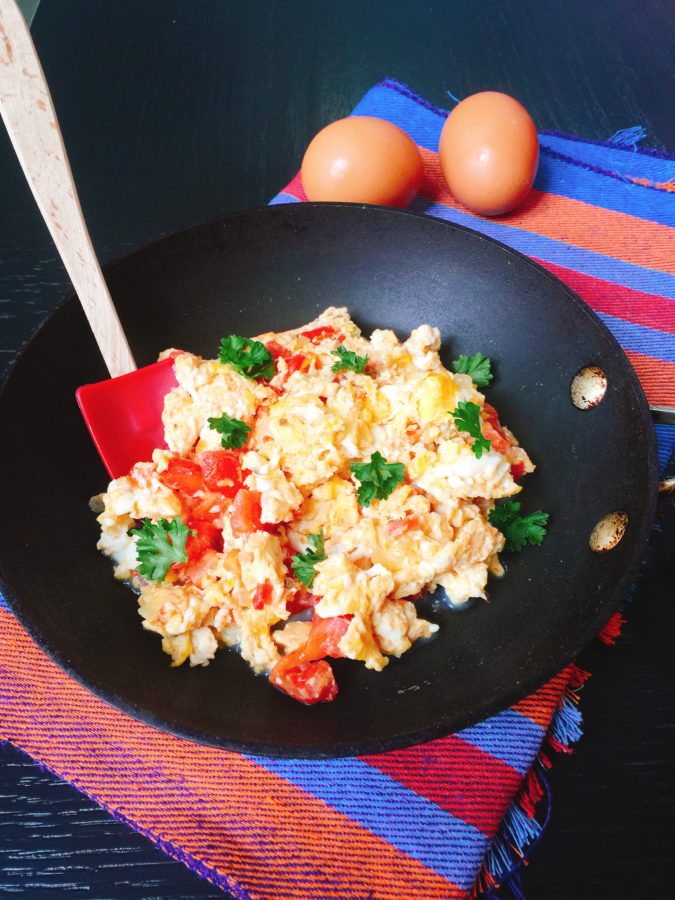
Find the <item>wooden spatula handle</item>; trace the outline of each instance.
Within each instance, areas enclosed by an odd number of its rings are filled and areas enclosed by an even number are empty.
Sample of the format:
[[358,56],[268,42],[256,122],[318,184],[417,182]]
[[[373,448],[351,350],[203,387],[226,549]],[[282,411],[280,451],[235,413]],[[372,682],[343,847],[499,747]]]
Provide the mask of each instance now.
[[100,268],[84,220],[49,90],[29,31],[15,0],[0,0],[0,111],[21,166],[84,310],[110,373],[113,377],[135,370],[135,364]]

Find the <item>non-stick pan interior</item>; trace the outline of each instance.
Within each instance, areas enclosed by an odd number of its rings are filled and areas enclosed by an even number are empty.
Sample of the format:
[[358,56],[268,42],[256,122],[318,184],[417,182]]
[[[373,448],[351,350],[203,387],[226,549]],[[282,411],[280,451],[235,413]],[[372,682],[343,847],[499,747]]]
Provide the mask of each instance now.
[[[104,489],[108,480],[74,404],[75,388],[107,376],[93,339],[75,299],[67,300],[41,328],[20,357],[0,397],[0,466],[5,482],[2,514],[1,572],[8,600],[38,642],[66,669],[99,695],[145,720],[196,739],[235,749],[289,756],[336,755],[385,749],[446,733],[476,721],[527,694],[571,660],[617,607],[644,546],[654,508],[655,453],[647,406],[633,372],[617,344],[586,306],[558,280],[507,248],[466,229],[401,212],[370,207],[301,204],[247,212],[167,238],[110,267],[108,281],[139,365],[152,362],[165,347],[181,347],[213,358],[224,333],[253,334],[303,325],[328,305],[346,305],[364,331],[387,326],[403,336],[424,321],[442,329],[444,362],[479,351],[492,357],[496,378],[487,395],[538,465],[521,494],[524,512],[542,508],[550,513],[550,531],[542,546],[504,557],[506,577],[491,580],[489,600],[455,613],[435,597],[423,601],[430,617],[442,625],[437,637],[376,674],[345,660],[334,664],[341,692],[335,702],[307,709],[255,677],[236,654],[222,651],[208,668],[170,668],[156,636],[142,631],[133,593],[113,579],[109,561],[96,551],[97,527],[87,499]],[[609,381],[605,397],[596,408],[582,412],[570,402],[570,381],[583,365],[601,366]],[[628,530],[616,548],[601,555],[589,551],[588,536],[599,518],[616,509],[628,513]]]

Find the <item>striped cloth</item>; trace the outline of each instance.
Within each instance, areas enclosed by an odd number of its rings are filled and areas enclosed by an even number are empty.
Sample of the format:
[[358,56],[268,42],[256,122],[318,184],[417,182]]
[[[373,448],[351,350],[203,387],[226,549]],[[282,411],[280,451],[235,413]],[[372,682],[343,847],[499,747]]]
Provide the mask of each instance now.
[[[490,890],[539,831],[534,810],[543,789],[532,764],[545,759],[543,743],[564,750],[580,733],[576,691],[585,676],[573,664],[526,700],[458,734],[407,749],[369,757],[315,761],[271,760],[199,746],[141,724],[92,696],[62,672],[37,648],[5,607],[0,604],[0,738],[12,742],[195,871],[239,898],[262,900],[461,898],[482,886]],[[520,209],[498,220],[483,220],[456,206],[439,176],[436,148],[445,113],[413,94],[403,85],[388,79],[368,92],[354,112],[386,118],[404,128],[421,147],[426,169],[425,187],[412,209],[473,227],[532,256],[578,291],[623,345],[652,403],[675,404],[675,197],[675,159],[611,144],[598,144],[550,133],[541,134],[541,162],[533,194]],[[658,427],[659,451],[664,461],[675,445],[674,428]],[[273,202],[300,202],[304,197],[297,177]],[[617,621],[604,635],[611,641]]]

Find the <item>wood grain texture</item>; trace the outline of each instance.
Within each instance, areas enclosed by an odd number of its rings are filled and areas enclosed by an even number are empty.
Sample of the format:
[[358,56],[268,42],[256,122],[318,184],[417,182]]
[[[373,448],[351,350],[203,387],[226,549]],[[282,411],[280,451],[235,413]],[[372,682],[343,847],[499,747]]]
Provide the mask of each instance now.
[[[329,4],[320,0],[160,0],[42,0],[32,29],[58,113],[92,238],[102,260],[109,260],[174,230],[245,207],[264,204],[296,171],[308,139],[329,120],[345,115],[369,86],[388,74],[405,81],[438,105],[449,105],[446,90],[460,97],[487,87],[514,93],[532,113],[539,127],[605,139],[624,126],[644,124],[650,147],[675,149],[675,119],[672,115],[672,48],[675,44],[675,7],[670,0],[547,0],[492,0],[425,3],[394,0],[385,5],[352,0]],[[585,736],[572,758],[558,760],[553,774],[554,812],[548,835],[537,850],[524,880],[530,900],[669,896],[675,855],[669,836],[675,811],[675,693],[671,661],[675,607],[668,600],[669,555],[661,552],[660,563],[652,561],[633,600],[625,633],[616,648],[594,648],[583,661],[595,674],[584,690]],[[0,750],[0,892],[32,897],[211,897],[210,888],[77,794],[12,751]],[[0,137],[0,363],[2,367],[69,286],[4,133]],[[55,856],[45,856],[43,839]]]
[[96,257],[83,217],[50,93],[26,23],[15,0],[0,0],[0,112],[27,181],[81,303],[112,378],[133,371],[135,364]]

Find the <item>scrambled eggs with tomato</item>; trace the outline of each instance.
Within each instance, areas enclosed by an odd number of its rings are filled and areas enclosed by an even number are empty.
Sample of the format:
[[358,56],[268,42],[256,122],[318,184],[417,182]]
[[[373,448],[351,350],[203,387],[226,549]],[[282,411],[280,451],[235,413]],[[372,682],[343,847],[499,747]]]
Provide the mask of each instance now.
[[[449,372],[439,359],[439,330],[422,324],[402,343],[391,330],[377,330],[365,339],[344,308],[329,308],[308,326],[251,340],[231,336],[222,342],[219,361],[172,350],[178,386],[166,396],[163,415],[166,446],[110,484],[101,501],[99,549],[114,559],[116,577],[135,584],[144,628],[159,634],[173,664],[207,665],[220,647],[235,647],[254,670],[298,700],[308,703],[333,699],[338,689],[327,657],[348,657],[378,671],[439,627],[419,616],[415,601],[422,591],[441,587],[453,604],[484,596],[489,571],[499,575],[504,536],[487,520],[495,500],[519,493],[518,479],[535,468],[469,375]],[[453,411],[474,408],[482,449]]]

